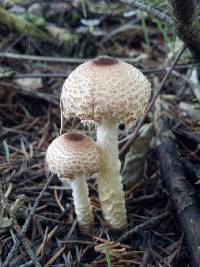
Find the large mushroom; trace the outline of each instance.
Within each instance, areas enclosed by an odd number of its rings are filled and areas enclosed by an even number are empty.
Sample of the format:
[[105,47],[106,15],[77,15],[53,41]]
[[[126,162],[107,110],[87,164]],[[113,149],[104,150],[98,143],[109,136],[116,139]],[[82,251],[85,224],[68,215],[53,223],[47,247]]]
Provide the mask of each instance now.
[[123,122],[127,125],[134,122],[143,115],[151,94],[151,89],[150,84],[144,75],[136,68],[131,65],[119,60],[106,56],[101,56],[84,63],[77,67],[69,76],[64,83],[61,95],[61,100],[63,109],[63,113],[66,118],[73,116],[77,116],[83,121],[91,122],[97,124],[97,143],[102,153],[102,160],[98,180],[98,186],[99,196],[103,213],[105,218],[110,225],[115,228],[121,228],[127,224],[127,220],[124,195],[120,172],[120,165],[118,151],[118,123]]
[[94,141],[88,136],[84,134],[77,132],[70,132],[62,135],[56,138],[49,146],[47,150],[46,157],[46,161],[50,171],[58,175],[63,184],[70,184],[72,189],[72,193],[74,201],[75,211],[80,228],[87,233],[89,231],[93,222],[93,218],[92,207],[88,195],[88,186],[86,182],[86,178],[90,176],[94,173],[98,172],[100,163],[100,155],[99,150],[96,145]]

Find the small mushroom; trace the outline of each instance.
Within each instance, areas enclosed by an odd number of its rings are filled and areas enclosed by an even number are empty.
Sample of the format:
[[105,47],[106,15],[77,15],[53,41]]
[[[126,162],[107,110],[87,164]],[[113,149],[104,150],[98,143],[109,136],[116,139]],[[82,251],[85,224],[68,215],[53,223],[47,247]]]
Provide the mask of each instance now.
[[70,183],[72,189],[72,193],[74,201],[75,211],[80,228],[85,232],[89,231],[93,222],[93,218],[92,207],[88,195],[88,186],[86,182],[86,178],[99,171],[100,159],[99,151],[93,140],[88,136],[84,134],[76,132],[70,132],[62,135],[56,138],[49,146],[47,150],[46,157],[46,161],[50,171],[58,175],[63,184],[67,184]]
[[61,98],[64,116],[68,118],[71,116],[78,116],[82,121],[91,122],[97,124],[97,144],[101,150],[102,156],[101,166],[98,179],[98,186],[99,196],[103,213],[105,218],[110,225],[115,228],[121,228],[127,224],[127,219],[123,189],[120,172],[120,165],[118,149],[118,123],[123,122],[127,125],[135,122],[138,118],[142,117],[150,97],[151,91],[150,84],[146,78],[138,69],[127,63],[107,56],[100,56],[96,58],[78,66],[69,76],[65,81],[61,94]]

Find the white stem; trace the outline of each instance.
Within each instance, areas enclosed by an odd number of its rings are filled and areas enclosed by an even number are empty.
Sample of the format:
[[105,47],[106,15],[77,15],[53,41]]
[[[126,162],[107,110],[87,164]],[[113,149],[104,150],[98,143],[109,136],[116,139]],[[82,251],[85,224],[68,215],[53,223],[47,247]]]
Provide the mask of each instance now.
[[127,218],[125,204],[125,199],[121,180],[120,171],[120,162],[118,156],[119,155],[118,148],[118,131],[116,123],[111,121],[107,122],[103,121],[97,129],[97,144],[101,150],[102,154],[102,161],[100,170],[98,178],[98,187],[99,197],[102,209],[103,214],[106,220],[112,227],[117,228],[121,228],[127,224]]
[[[92,208],[89,197],[88,198],[89,193],[88,188],[85,177],[79,177],[73,180],[70,180],[70,184],[72,189],[72,193],[74,201],[75,211],[77,218],[79,224],[82,230],[87,231],[85,232],[89,231],[92,225],[93,221],[93,217]],[[64,185],[66,183],[69,184],[69,183],[68,179],[63,178],[61,179]]]

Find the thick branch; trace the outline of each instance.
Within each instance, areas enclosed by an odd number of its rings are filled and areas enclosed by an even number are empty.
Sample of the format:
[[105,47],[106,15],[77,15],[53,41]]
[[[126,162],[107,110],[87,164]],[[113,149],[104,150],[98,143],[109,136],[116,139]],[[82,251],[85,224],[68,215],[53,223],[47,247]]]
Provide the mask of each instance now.
[[177,34],[183,41],[187,46],[198,62],[200,62],[200,21],[198,17],[197,8],[197,1],[195,0],[168,0],[172,17]]
[[158,132],[158,137],[161,144],[157,149],[161,175],[162,180],[171,197],[175,211],[181,226],[189,251],[190,251],[193,264],[192,266],[196,267],[200,267],[200,209],[196,199],[196,195],[194,190],[190,183],[186,179],[183,167],[180,162],[178,156],[176,149],[176,144],[172,136],[172,132],[168,129],[167,125],[161,120],[160,126]]

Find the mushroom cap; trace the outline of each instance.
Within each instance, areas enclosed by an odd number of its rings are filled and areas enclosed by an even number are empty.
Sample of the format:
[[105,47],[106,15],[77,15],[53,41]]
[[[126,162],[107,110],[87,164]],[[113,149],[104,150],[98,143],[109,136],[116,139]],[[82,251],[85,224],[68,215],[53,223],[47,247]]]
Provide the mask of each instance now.
[[90,120],[98,122],[101,122],[102,118],[108,120],[110,119],[126,123],[137,120],[139,118],[143,115],[151,94],[151,85],[143,74],[136,68],[129,64],[117,59],[107,56],[100,56],[78,66],[68,77],[65,81],[62,90],[61,99],[64,117],[68,118],[75,115],[84,121]]
[[49,146],[46,153],[46,161],[50,171],[56,174],[61,177],[72,179],[85,175],[87,176],[91,175],[99,170],[100,160],[100,153],[94,141],[88,136],[84,134],[76,132],[70,132],[62,135],[58,137],[54,140],[52,142]]

